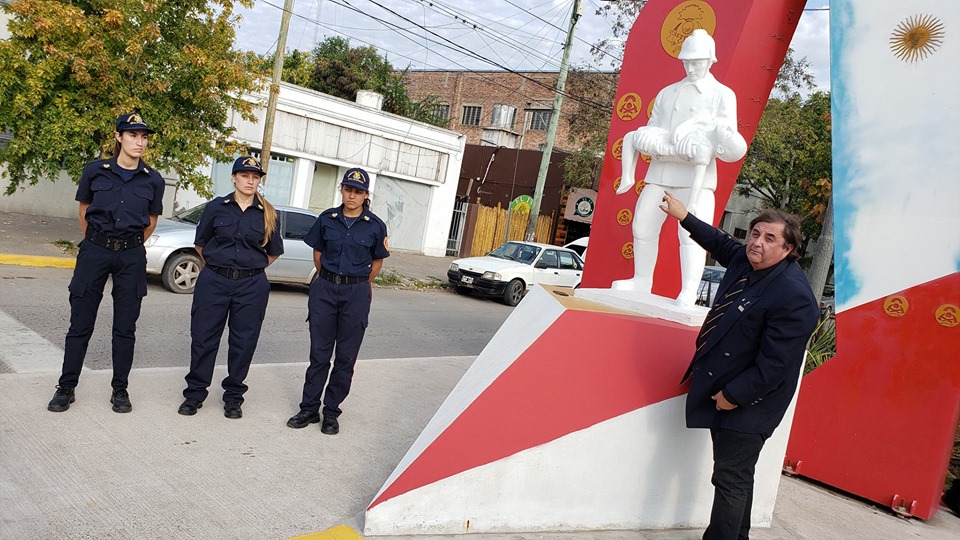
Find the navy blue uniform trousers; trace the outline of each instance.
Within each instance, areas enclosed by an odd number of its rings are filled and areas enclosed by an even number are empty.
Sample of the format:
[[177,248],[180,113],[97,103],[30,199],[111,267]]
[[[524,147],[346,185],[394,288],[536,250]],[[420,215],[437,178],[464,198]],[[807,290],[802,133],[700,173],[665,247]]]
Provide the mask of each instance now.
[[243,402],[243,395],[248,387],[244,384],[258,341],[269,297],[270,286],[265,273],[236,280],[231,280],[205,268],[200,274],[196,284],[191,311],[191,359],[190,370],[186,377],[187,387],[183,392],[184,397],[204,401],[208,394],[208,389],[212,379],[223,330],[229,319],[228,356],[227,361],[228,375],[222,382],[224,402]]
[[136,324],[140,314],[142,299],[147,293],[145,248],[140,246],[120,251],[114,251],[85,240],[80,246],[73,276],[69,288],[69,302],[71,307],[70,326],[65,338],[64,359],[59,385],[76,388],[95,324],[107,277],[112,275],[113,317],[112,346],[113,377],[112,388],[126,388],[134,356]]
[[[356,284],[336,284],[322,278],[318,278],[311,284],[308,303],[308,319],[311,342],[310,364],[306,372],[303,394],[300,409],[304,411],[318,412],[323,393],[323,415],[338,417],[342,412],[339,406],[348,395],[358,354],[367,325],[371,301],[371,286],[367,280]],[[331,358],[335,349],[333,368],[330,370]]]

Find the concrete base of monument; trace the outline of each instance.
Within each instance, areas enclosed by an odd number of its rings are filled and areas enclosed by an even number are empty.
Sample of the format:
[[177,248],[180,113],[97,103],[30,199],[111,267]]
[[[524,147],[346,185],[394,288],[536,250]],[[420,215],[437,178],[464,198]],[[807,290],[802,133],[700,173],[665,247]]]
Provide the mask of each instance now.
[[576,297],[621,309],[628,312],[644,316],[657,318],[690,326],[701,326],[709,310],[710,309],[695,305],[686,307],[678,306],[674,299],[648,293],[608,289],[582,289],[575,290]]
[[[687,386],[679,383],[692,355],[698,327],[647,317],[587,300],[567,289],[535,287],[521,302],[446,399],[372,501],[365,514],[365,536],[693,528],[707,526],[713,497],[711,444],[708,429],[686,429],[684,416]],[[770,527],[793,409],[766,444],[757,466],[752,519],[756,527]]]

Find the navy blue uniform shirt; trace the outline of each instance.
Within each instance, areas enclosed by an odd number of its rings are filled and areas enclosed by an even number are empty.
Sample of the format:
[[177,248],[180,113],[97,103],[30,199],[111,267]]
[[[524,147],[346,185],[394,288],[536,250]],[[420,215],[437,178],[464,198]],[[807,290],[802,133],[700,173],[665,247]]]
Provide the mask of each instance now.
[[80,178],[76,198],[78,202],[89,203],[86,213],[86,221],[96,231],[108,237],[127,237],[141,232],[150,224],[150,217],[162,214],[163,209],[162,205],[165,183],[161,175],[141,161],[129,180],[125,181],[122,177],[115,157],[107,159],[93,161],[85,167]]
[[387,232],[385,223],[367,208],[363,208],[361,215],[354,218],[344,216],[342,206],[329,209],[320,214],[313,226],[303,239],[306,244],[321,252],[321,266],[328,271],[342,276],[353,277],[364,277],[370,275],[373,260],[387,258],[390,254],[386,247]]
[[196,231],[195,244],[203,248],[202,255],[205,263],[213,266],[245,270],[265,268],[268,266],[268,256],[278,256],[284,253],[279,215],[274,231],[266,245],[262,245],[265,232],[263,207],[258,198],[244,212],[234,200],[234,193],[224,196],[216,198],[206,204]]

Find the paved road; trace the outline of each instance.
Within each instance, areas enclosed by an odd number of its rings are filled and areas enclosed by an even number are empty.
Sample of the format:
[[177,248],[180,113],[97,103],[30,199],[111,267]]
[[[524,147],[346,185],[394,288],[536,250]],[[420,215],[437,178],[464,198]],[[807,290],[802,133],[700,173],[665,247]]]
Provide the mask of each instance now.
[[[481,298],[463,297],[446,290],[413,291],[376,288],[369,326],[360,355],[361,359],[477,356],[513,309],[502,304]],[[47,362],[59,367],[62,343],[68,324],[67,287],[72,271],[67,269],[0,266],[0,312],[6,313],[5,326],[20,324],[48,342],[49,352],[37,354],[32,342],[30,363]],[[138,325],[136,367],[185,367],[189,361],[189,315],[192,296],[171,293],[163,289],[156,280],[151,280]],[[274,286],[254,363],[282,363],[306,361],[310,342],[306,324],[306,291],[302,288]],[[97,327],[91,342],[86,366],[93,369],[109,369],[112,311],[112,299],[106,294],[100,309]],[[9,358],[16,353],[8,347],[27,343],[22,335],[8,336],[12,341],[0,356],[9,365],[18,361]],[[220,360],[225,361],[225,338]],[[11,370],[0,366],[0,372]]]

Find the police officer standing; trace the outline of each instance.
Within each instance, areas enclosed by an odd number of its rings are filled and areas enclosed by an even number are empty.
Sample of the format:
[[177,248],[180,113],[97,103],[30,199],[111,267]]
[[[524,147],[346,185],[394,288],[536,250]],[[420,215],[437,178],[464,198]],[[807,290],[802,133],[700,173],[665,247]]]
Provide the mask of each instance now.
[[186,378],[187,387],[183,392],[185,399],[177,412],[182,415],[194,415],[207,396],[225,323],[229,323],[228,376],[222,381],[225,418],[237,419],[242,418],[243,395],[248,388],[244,383],[256,348],[268,301],[270,286],[264,272],[284,251],[278,214],[271,204],[257,192],[264,173],[259,162],[251,156],[241,156],[235,161],[232,170],[233,193],[215,199],[206,205],[197,228],[195,246],[205,264],[196,283],[191,312],[191,366]]
[[[305,243],[314,248],[314,261],[319,277],[311,284],[308,303],[308,320],[311,340],[310,363],[306,371],[300,412],[288,420],[287,426],[298,429],[320,421],[321,394],[323,394],[322,433],[333,435],[339,432],[340,405],[348,395],[357,357],[368,321],[373,281],[382,268],[383,259],[388,257],[386,224],[369,210],[369,175],[362,168],[351,168],[345,172],[340,188],[343,204],[322,212],[304,239]],[[333,367],[330,371],[331,355],[335,351]]]
[[112,276],[114,308],[112,347],[113,374],[111,403],[114,412],[125,413],[132,410],[127,388],[134,353],[136,322],[140,314],[142,298],[147,294],[145,240],[152,234],[161,213],[165,183],[161,175],[147,166],[141,159],[148,147],[149,135],[155,133],[137,112],[120,116],[117,120],[113,158],[92,161],[83,169],[75,199],[79,202],[79,222],[84,238],[80,245],[74,273],[68,288],[71,309],[70,326],[65,339],[62,373],[55,393],[47,408],[54,412],[66,411],[75,400],[75,392],[107,278]]

